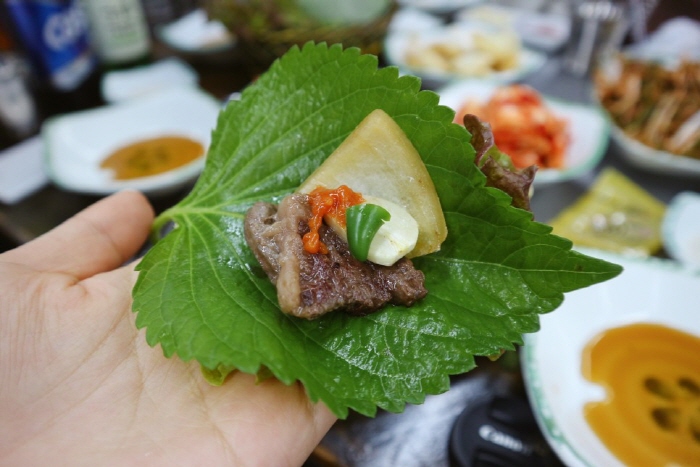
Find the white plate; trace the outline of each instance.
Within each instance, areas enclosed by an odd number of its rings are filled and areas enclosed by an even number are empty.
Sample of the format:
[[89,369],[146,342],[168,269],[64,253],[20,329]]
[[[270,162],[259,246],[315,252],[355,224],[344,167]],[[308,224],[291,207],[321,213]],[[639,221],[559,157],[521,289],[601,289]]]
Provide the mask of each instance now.
[[211,96],[195,88],[183,87],[166,90],[141,99],[50,118],[43,126],[42,133],[45,145],[45,162],[49,176],[55,184],[66,190],[98,195],[107,194],[129,188],[153,194],[174,190],[195,179],[202,170],[205,158],[201,157],[179,168],[161,174],[129,180],[114,180],[110,171],[100,168],[101,161],[118,148],[138,140],[174,134],[192,138],[208,148],[212,131],[222,105]]
[[464,23],[454,23],[448,26],[436,28],[418,30],[413,32],[399,31],[391,31],[387,34],[384,44],[384,54],[388,63],[398,67],[402,73],[414,75],[435,84],[445,84],[452,81],[468,79],[485,80],[500,83],[509,83],[519,80],[542,67],[546,61],[546,56],[542,53],[520,46],[519,51],[519,66],[509,70],[494,72],[481,76],[466,76],[438,69],[420,68],[411,67],[406,62],[406,54],[411,48],[428,46],[436,43],[457,44],[465,44],[470,42],[473,35],[479,30],[483,30],[483,27]]
[[101,91],[103,99],[108,103],[116,103],[139,98],[153,92],[161,91],[167,87],[192,86],[197,86],[199,77],[196,71],[184,61],[176,57],[169,57],[150,64],[123,70],[116,70],[105,73],[101,81]]
[[541,328],[539,332],[525,335],[525,344],[521,349],[521,359],[527,392],[540,427],[549,443],[565,464],[571,467],[592,466],[621,467],[622,463],[609,451],[591,429],[583,415],[584,404],[601,398],[604,392],[602,388],[587,381],[581,373],[581,358],[584,347],[595,335],[609,328],[640,322],[657,323],[700,336],[700,321],[697,317],[697,303],[696,292],[700,286],[700,276],[682,271],[674,261],[657,259],[633,259],[595,251],[585,253],[623,265],[624,270],[620,275],[609,281],[569,293],[558,310],[541,317]]
[[[607,122],[602,112],[596,107],[553,99],[542,96],[546,106],[557,116],[568,121],[570,136],[570,142],[565,158],[565,167],[561,169],[539,169],[535,177],[535,185],[541,185],[569,180],[582,176],[596,167],[605,153],[609,140],[609,132]],[[458,111],[465,101],[472,100],[483,103],[489,99],[498,86],[493,84],[470,81],[464,81],[449,85],[436,92],[440,95],[440,103]]]
[[675,155],[668,152],[654,149],[628,136],[618,127],[611,123],[613,140],[619,145],[623,157],[631,164],[641,169],[658,174],[685,177],[700,177],[700,159],[695,159],[683,156]]
[[673,198],[667,207],[662,226],[662,237],[665,249],[669,255],[692,270],[700,271],[700,193],[689,192],[681,192]]

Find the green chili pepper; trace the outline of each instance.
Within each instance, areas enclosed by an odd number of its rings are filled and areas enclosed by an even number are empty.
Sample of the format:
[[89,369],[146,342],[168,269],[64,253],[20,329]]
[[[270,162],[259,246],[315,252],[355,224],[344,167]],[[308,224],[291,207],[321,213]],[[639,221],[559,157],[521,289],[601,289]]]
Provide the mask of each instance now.
[[349,207],[346,211],[346,226],[349,250],[354,257],[360,261],[366,261],[370,247],[372,241],[380,227],[391,218],[390,213],[382,207],[374,204],[367,204],[365,203]]

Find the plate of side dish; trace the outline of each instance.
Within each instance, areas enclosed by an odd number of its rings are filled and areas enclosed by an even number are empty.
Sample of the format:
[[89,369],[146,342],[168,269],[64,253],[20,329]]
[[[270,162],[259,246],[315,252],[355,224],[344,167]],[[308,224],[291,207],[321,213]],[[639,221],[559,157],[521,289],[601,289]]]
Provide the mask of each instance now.
[[528,395],[537,420],[546,438],[563,462],[570,467],[590,466],[657,465],[700,465],[700,444],[694,411],[700,406],[700,364],[696,357],[700,347],[700,320],[696,319],[695,291],[700,287],[700,275],[689,273],[673,261],[659,258],[626,257],[597,251],[586,252],[624,266],[623,274],[597,287],[581,289],[568,294],[556,313],[542,315],[540,332],[525,335],[525,344],[521,349],[521,361]]
[[103,195],[126,189],[135,189],[148,194],[163,194],[180,188],[196,179],[204,165],[205,156],[221,105],[215,98],[197,88],[186,86],[156,92],[139,99],[49,118],[42,128],[47,172],[54,183],[62,189],[89,194]]
[[440,97],[440,103],[456,111],[455,121],[460,123],[464,113],[473,113],[490,124],[494,133],[495,144],[512,159],[517,168],[523,168],[533,164],[539,167],[534,181],[535,185],[540,185],[565,181],[579,177],[591,171],[597,166],[604,155],[609,143],[609,130],[603,113],[596,107],[547,97],[527,86],[462,81],[448,85],[437,91]]
[[652,173],[682,177],[700,177],[700,89],[697,85],[697,77],[700,72],[700,61],[651,59],[629,55],[619,55],[606,59],[594,75],[596,97],[610,120],[613,140],[621,148],[621,153],[630,164]]
[[543,66],[546,60],[546,55],[523,46],[521,40],[515,31],[509,28],[494,28],[487,25],[473,23],[453,23],[449,25],[412,31],[400,30],[389,32],[384,42],[384,54],[388,63],[398,67],[402,72],[421,77],[427,84],[440,86],[453,81],[467,79],[487,80],[500,83],[509,83],[519,80]]

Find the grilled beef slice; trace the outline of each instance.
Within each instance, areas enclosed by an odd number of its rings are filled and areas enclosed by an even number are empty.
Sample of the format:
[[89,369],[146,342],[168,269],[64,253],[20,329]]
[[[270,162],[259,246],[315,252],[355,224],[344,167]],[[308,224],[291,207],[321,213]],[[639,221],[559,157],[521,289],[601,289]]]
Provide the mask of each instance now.
[[250,208],[245,217],[245,238],[264,271],[277,288],[279,306],[283,312],[299,317],[312,319],[334,310],[341,310],[354,315],[365,315],[377,310],[388,303],[409,306],[426,295],[423,273],[415,268],[410,260],[405,258],[388,267],[369,262],[360,262],[351,255],[345,242],[324,224],[320,230],[321,239],[328,249],[328,254],[310,254],[303,249],[302,236],[309,231],[308,220],[312,214],[305,194],[295,194],[287,197],[278,205],[260,202]]

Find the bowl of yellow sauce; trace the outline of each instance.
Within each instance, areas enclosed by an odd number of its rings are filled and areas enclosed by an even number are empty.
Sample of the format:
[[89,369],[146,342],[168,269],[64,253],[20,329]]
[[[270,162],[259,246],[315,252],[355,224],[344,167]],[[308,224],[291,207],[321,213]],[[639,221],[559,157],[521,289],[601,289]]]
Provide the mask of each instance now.
[[49,175],[54,183],[65,190],[98,195],[108,194],[125,189],[135,189],[151,194],[160,194],[178,189],[194,181],[203,168],[207,150],[211,140],[211,135],[222,104],[211,96],[194,87],[178,87],[154,93],[138,99],[50,118],[43,126],[42,132],[45,148],[45,164]]
[[204,156],[204,147],[201,142],[187,137],[176,135],[167,135],[148,138],[127,144],[115,150],[100,163],[100,167],[112,171],[115,180],[130,180],[162,174],[182,167]]
[[559,309],[541,318],[541,331],[525,336],[521,354],[522,369],[529,398],[539,424],[548,441],[564,463],[570,466],[700,466],[700,306],[696,296],[700,286],[700,274],[689,271],[673,261],[656,258],[634,258],[587,249],[586,253],[620,264],[624,267],[623,273],[600,287],[582,289],[568,294]]
[[588,402],[584,407],[584,417],[593,430],[613,454],[627,465],[700,465],[700,337],[664,325],[642,322],[606,329],[592,339],[583,351],[582,371],[585,378],[606,388],[605,399]]

